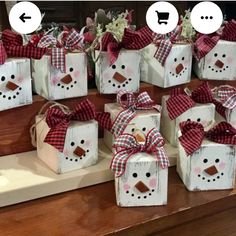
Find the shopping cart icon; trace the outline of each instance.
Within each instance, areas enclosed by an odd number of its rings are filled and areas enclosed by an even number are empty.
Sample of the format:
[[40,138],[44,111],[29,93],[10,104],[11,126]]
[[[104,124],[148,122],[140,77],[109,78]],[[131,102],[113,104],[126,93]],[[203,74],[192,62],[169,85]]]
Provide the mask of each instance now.
[[155,11],[157,14],[158,19],[158,23],[160,24],[164,23],[162,24],[167,24],[168,22],[169,16],[169,12],[161,12]]

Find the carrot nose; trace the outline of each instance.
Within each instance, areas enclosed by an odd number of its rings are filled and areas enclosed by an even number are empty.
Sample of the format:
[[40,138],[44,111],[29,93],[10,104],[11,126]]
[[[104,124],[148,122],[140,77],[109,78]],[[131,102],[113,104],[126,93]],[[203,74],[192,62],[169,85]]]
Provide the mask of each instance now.
[[146,141],[146,137],[140,130],[136,130],[134,133],[134,137],[135,137],[137,142],[141,143]]
[[140,181],[136,183],[135,187],[139,192],[144,193],[149,191],[150,189],[141,181]]
[[13,91],[17,89],[19,86],[14,83],[10,81],[8,81],[6,85],[6,88]]
[[219,68],[223,68],[224,64],[222,61],[218,60],[215,62],[215,66],[217,66]]
[[128,79],[126,77],[117,72],[115,72],[114,76],[113,74],[113,79],[120,83],[122,83],[126,81]]
[[205,169],[204,171],[209,175],[212,175],[210,176],[217,174],[218,172],[217,168],[213,165],[213,166],[210,167]]
[[176,67],[176,74],[179,74],[184,68],[182,64],[181,63],[177,65],[179,66]]
[[77,156],[81,157],[82,156],[85,154],[85,150],[82,148],[78,146],[77,146],[73,153]]
[[65,84],[68,84],[72,82],[72,78],[71,75],[67,74],[67,75],[63,77],[60,81]]

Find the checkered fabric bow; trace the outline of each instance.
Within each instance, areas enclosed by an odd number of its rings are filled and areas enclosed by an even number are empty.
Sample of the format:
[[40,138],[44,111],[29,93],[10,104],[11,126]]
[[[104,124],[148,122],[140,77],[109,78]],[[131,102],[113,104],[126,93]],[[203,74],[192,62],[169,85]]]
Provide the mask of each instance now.
[[207,54],[215,47],[217,43],[220,39],[228,41],[236,41],[236,21],[234,20],[232,20],[225,24],[225,25],[222,30],[222,32],[220,35],[217,33],[210,35],[201,35],[196,41],[194,45],[194,47],[195,51],[194,56],[199,60],[205,56]]
[[86,121],[94,119],[96,119],[101,126],[108,129],[110,128],[110,114],[105,112],[97,113],[95,110],[95,106],[87,99],[77,105],[73,111],[69,113],[65,113],[61,110],[57,108],[49,108],[47,112],[46,121],[50,129],[44,141],[45,142],[53,146],[61,152],[63,152],[66,133],[71,121]]
[[0,64],[4,64],[8,56],[9,57],[25,57],[30,58],[39,59],[46,53],[46,49],[35,48],[35,47],[28,45],[23,46],[23,41],[22,36],[8,29],[7,29],[2,32],[2,40],[0,43]]
[[186,111],[195,106],[195,103],[200,103],[202,104],[209,103],[213,102],[213,98],[211,90],[208,83],[207,82],[203,82],[200,86],[191,93],[191,96],[189,96],[185,93],[183,89],[179,88],[174,88],[171,92],[170,98],[167,100],[166,105],[167,105],[167,109],[170,119],[175,119]]
[[152,42],[152,32],[147,26],[137,31],[134,31],[130,29],[126,28],[125,28],[123,37],[121,41],[122,42],[117,42],[117,41],[112,34],[108,32],[104,34],[101,40],[101,46],[100,50],[109,52],[108,53],[110,64],[110,65],[114,63],[117,59],[120,51],[122,48],[127,49],[136,50],[144,48]]
[[217,125],[208,131],[204,133],[204,127],[200,123],[192,121],[186,121],[180,123],[180,129],[182,134],[183,135],[179,137],[179,140],[185,151],[187,155],[192,155],[194,152],[200,148],[204,138],[205,138],[214,142],[224,144],[230,144],[235,145],[236,143],[236,129],[232,127],[229,123],[226,122],[222,122]]
[[116,177],[120,176],[124,173],[128,159],[133,155],[139,152],[147,152],[145,153],[153,154],[155,158],[160,165],[163,169],[168,167],[169,165],[169,161],[167,156],[163,147],[165,142],[161,135],[156,128],[154,128],[148,133],[147,138],[145,143],[143,144],[138,143],[133,135],[128,134],[124,134],[120,136],[116,139],[113,147],[116,149],[116,153],[113,157],[110,168],[114,171],[115,171]]
[[82,41],[82,37],[75,29],[71,29],[68,33],[66,37],[63,38],[61,43],[59,43],[57,39],[54,36],[50,35],[46,35],[41,38],[37,46],[40,48],[47,48],[52,47],[50,51],[51,53],[51,62],[52,66],[60,70],[65,73],[66,72],[66,68],[65,55],[67,50],[74,50],[81,39]]
[[180,33],[181,35],[182,28],[181,26],[177,26],[174,30],[167,34],[166,35],[162,34],[153,34],[153,43],[156,45],[157,49],[154,55],[155,58],[164,66],[166,60],[172,48],[172,44],[179,39]]
[[212,90],[215,98],[213,102],[214,103],[216,107],[216,111],[225,118],[226,118],[226,109],[234,109],[236,106],[236,88],[227,85],[223,85],[219,87]]
[[147,92],[144,92],[138,95],[136,99],[135,94],[126,90],[120,90],[117,95],[117,101],[124,110],[119,113],[116,118],[110,130],[115,136],[116,137],[122,134],[127,126],[130,122],[135,116],[137,110],[148,110],[155,109],[160,112],[161,110],[161,106],[157,105],[150,97]]

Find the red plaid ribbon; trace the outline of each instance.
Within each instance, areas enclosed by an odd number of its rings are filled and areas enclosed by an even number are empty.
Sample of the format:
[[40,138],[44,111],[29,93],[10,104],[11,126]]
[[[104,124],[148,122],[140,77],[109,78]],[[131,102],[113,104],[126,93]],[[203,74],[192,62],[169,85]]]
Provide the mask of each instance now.
[[134,136],[129,134],[124,134],[118,137],[115,141],[114,146],[113,146],[116,150],[117,151],[112,160],[110,168],[115,172],[117,178],[118,177],[119,177],[125,172],[126,164],[129,158],[133,155],[139,152],[145,152],[151,154],[153,154],[157,162],[159,162],[160,166],[164,169],[164,168],[168,168],[169,164],[169,161],[167,156],[163,147],[165,142],[161,135],[156,128],[154,128],[148,133],[147,138],[145,144],[141,144],[137,142]]
[[62,43],[59,43],[56,38],[51,35],[46,35],[41,38],[38,44],[39,49],[40,48],[45,48],[52,47],[51,52],[51,62],[52,66],[60,70],[65,73],[66,71],[66,66],[65,55],[67,50],[74,50],[81,39],[82,41],[82,37],[75,29],[71,29],[66,36],[62,39]]
[[170,119],[175,119],[186,111],[195,106],[195,102],[198,103],[204,104],[213,102],[213,98],[211,90],[208,83],[207,82],[203,82],[199,87],[192,92],[191,96],[189,96],[185,93],[183,89],[179,88],[174,88],[171,92],[170,98],[168,99],[166,103],[167,109]]
[[185,150],[187,155],[191,155],[197,150],[200,148],[204,138],[205,138],[214,142],[224,144],[230,144],[235,145],[236,143],[236,129],[232,127],[229,123],[225,122],[222,122],[217,125],[208,131],[204,133],[204,129],[201,123],[191,121],[180,122],[180,129],[182,133],[182,136],[178,138],[181,144]]
[[7,29],[2,32],[2,42],[0,48],[0,64],[4,63],[7,57],[24,57],[37,59],[41,59],[44,54],[46,53],[46,49],[36,48],[32,46],[28,45],[23,46],[23,41],[22,36],[8,29]]
[[135,116],[137,110],[148,110],[155,109],[160,112],[161,108],[159,105],[155,104],[155,103],[150,97],[147,92],[144,92],[138,95],[136,99],[134,93],[130,92],[126,90],[120,90],[117,95],[117,101],[121,106],[124,110],[119,113],[116,118],[112,126],[110,131],[117,137],[122,134],[127,126],[130,122]]
[[222,30],[222,34],[221,35],[217,34],[207,35],[201,35],[196,41],[194,46],[195,52],[195,57],[199,60],[205,56],[207,54],[215,47],[217,43],[220,39],[230,41],[236,41],[236,21],[234,20],[232,20],[225,24],[225,25]]
[[153,43],[156,45],[157,49],[154,55],[155,58],[164,66],[166,60],[172,48],[172,44],[176,41],[178,40],[182,30],[181,26],[177,26],[174,30],[167,34],[166,35],[162,34],[154,34]]
[[46,121],[50,129],[44,141],[53,146],[61,152],[63,152],[66,133],[71,121],[86,121],[94,119],[96,119],[102,127],[109,129],[111,125],[110,118],[110,114],[105,112],[101,113],[96,113],[95,108],[95,106],[87,99],[77,105],[73,111],[67,114],[66,114],[61,110],[57,108],[49,108],[47,112]]
[[116,40],[112,34],[108,32],[104,34],[104,35],[101,40],[101,50],[103,51],[107,51],[109,56],[110,64],[112,64],[117,60],[119,53],[122,48],[127,49],[137,50],[145,47],[151,43],[152,41],[152,32],[147,26],[137,31],[134,31],[130,29],[126,28],[125,28],[123,37],[121,42],[119,44]]

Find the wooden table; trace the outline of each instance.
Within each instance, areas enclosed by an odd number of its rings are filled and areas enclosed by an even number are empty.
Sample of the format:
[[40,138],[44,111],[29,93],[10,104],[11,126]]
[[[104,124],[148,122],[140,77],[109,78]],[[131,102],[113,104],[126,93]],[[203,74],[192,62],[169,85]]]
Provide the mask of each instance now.
[[168,205],[155,207],[121,208],[116,206],[114,186],[113,182],[109,182],[102,184],[44,198],[0,209],[0,236],[56,236],[111,235],[115,234],[120,235],[162,235],[179,235],[183,236],[188,235],[220,235],[236,235],[236,190],[200,192],[188,192],[185,188],[175,171],[175,167],[171,167],[169,171],[169,182]]

